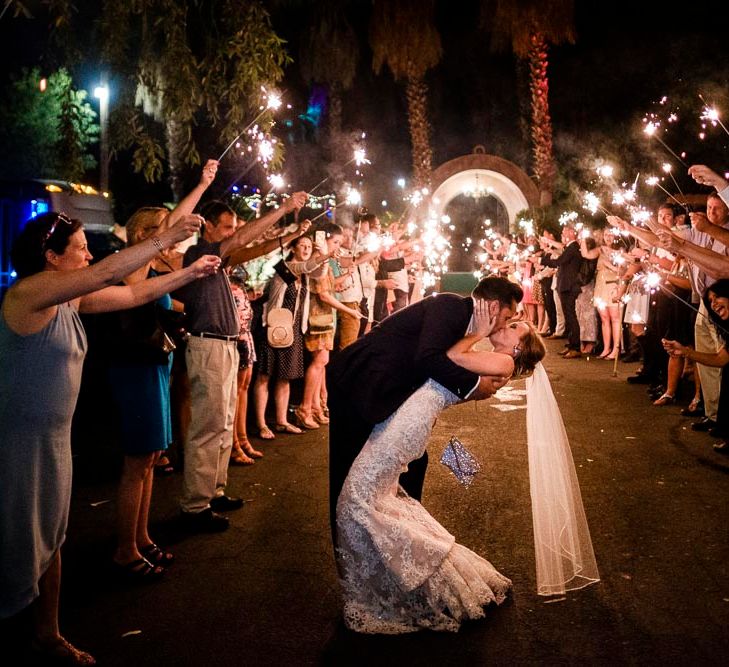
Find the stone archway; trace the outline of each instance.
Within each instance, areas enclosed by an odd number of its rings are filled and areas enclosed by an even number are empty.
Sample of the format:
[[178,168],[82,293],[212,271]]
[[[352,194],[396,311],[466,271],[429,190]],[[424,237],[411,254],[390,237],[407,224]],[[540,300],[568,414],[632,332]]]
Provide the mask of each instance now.
[[515,164],[497,156],[485,154],[483,147],[477,146],[472,154],[453,159],[441,165],[433,172],[431,180],[432,188],[431,206],[439,217],[443,214],[450,201],[468,191],[473,191],[477,188],[485,190],[488,194],[498,199],[504,206],[508,215],[510,229],[514,230],[516,223],[516,215],[519,211],[539,205],[539,192],[537,186],[527,174]]

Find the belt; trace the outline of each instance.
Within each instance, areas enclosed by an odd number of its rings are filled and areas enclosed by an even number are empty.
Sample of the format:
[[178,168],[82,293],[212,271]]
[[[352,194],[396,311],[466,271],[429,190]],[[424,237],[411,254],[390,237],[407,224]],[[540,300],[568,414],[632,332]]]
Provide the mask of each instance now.
[[218,334],[203,332],[190,332],[191,336],[202,338],[207,338],[217,340],[221,340],[230,342],[238,340],[238,336],[234,335],[230,336]]

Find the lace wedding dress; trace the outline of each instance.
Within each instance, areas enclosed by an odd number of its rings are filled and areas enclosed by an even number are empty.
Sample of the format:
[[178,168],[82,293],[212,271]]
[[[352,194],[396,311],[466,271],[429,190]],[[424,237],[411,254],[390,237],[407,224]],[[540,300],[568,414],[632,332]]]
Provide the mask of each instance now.
[[457,631],[462,621],[484,617],[484,605],[503,602],[512,582],[499,573],[488,561],[455,542],[455,538],[399,486],[398,479],[409,463],[423,455],[436,418],[442,410],[458,401],[457,396],[431,379],[408,399],[390,418],[376,426],[350,470],[337,503],[337,557],[344,598],[344,619],[347,626],[356,632],[394,634],[411,632],[423,629]]

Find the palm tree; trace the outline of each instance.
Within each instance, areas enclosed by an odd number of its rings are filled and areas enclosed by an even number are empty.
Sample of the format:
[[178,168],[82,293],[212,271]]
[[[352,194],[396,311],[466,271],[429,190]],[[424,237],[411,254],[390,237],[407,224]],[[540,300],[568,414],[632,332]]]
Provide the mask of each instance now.
[[442,53],[440,36],[434,23],[435,0],[375,0],[370,28],[370,41],[373,51],[373,69],[377,74],[386,63],[396,80],[405,79],[414,176],[415,183],[420,186],[429,186],[432,169],[432,148],[430,142],[430,126],[427,107],[428,89],[425,79],[427,71],[439,63]]
[[326,86],[329,100],[328,117],[328,145],[334,176],[335,189],[340,188],[341,172],[337,167],[346,153],[343,145],[342,122],[342,103],[343,93],[351,88],[355,76],[359,55],[357,38],[353,28],[347,18],[341,3],[337,0],[321,0],[314,5],[310,27],[302,44],[300,55],[300,64],[302,75],[309,83],[319,83]]
[[567,42],[574,43],[574,0],[551,0],[545,3],[538,0],[497,0],[484,3],[485,14],[491,14],[489,22],[494,36],[494,45],[498,47],[501,40],[508,40],[516,56],[527,61],[529,69],[531,102],[531,134],[535,176],[540,190],[540,203],[547,206],[552,201],[555,173],[552,139],[552,125],[549,107],[548,46]]

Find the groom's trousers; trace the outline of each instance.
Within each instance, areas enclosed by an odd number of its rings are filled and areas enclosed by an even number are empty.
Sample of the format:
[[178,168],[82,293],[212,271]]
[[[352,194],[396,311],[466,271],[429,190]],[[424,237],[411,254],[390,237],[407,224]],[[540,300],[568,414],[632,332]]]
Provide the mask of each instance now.
[[[328,405],[330,413],[329,439],[330,518],[333,541],[336,546],[336,509],[337,501],[350,468],[369,437],[374,425],[364,421],[358,411],[354,409],[351,398],[337,395],[337,392],[331,392],[328,397]],[[420,501],[428,462],[427,451],[422,457],[410,463],[407,471],[400,476],[400,484],[410,497]]]

